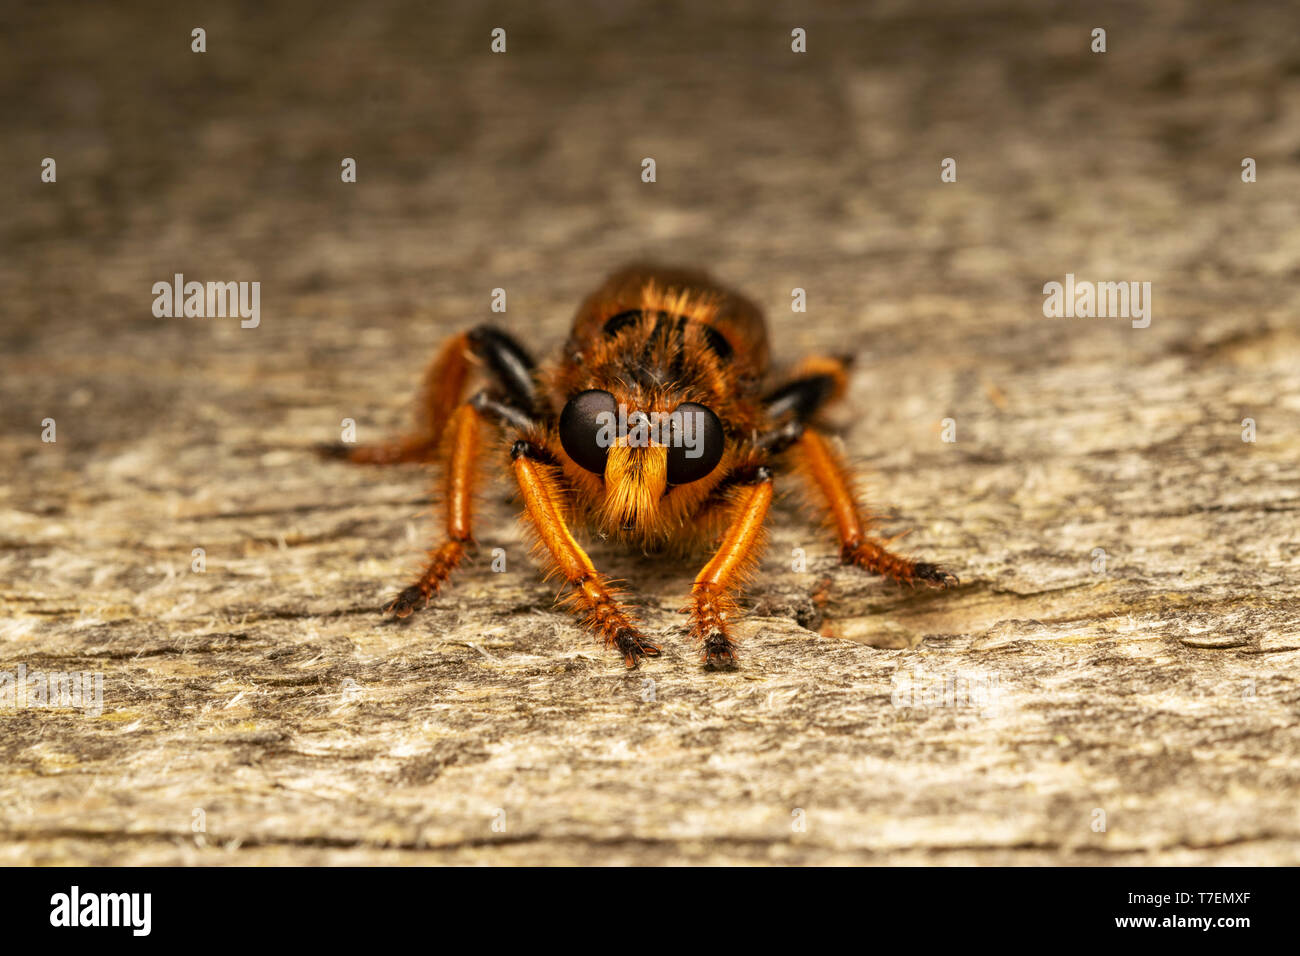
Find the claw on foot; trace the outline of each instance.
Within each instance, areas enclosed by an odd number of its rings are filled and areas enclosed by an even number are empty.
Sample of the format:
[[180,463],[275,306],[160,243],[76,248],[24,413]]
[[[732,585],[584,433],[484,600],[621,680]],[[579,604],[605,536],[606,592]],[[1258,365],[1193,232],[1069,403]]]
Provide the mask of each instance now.
[[737,647],[730,639],[720,632],[714,632],[706,637],[701,650],[701,654],[706,668],[711,669],[733,669],[738,665]]
[[937,565],[930,563],[919,563],[914,566],[913,577],[924,582],[929,586],[938,589],[944,589],[957,586],[960,582],[957,576]]
[[660,646],[648,640],[634,630],[627,627],[618,632],[612,643],[624,656],[625,666],[629,669],[634,669],[638,667],[643,657],[655,657],[661,654]]
[[340,442],[333,443],[317,443],[313,446],[315,451],[321,458],[335,460],[346,460],[350,459],[353,446]]
[[404,589],[396,598],[383,608],[382,614],[391,614],[399,618],[406,618],[419,607],[426,606],[429,600],[429,595],[425,594],[419,586],[413,585]]

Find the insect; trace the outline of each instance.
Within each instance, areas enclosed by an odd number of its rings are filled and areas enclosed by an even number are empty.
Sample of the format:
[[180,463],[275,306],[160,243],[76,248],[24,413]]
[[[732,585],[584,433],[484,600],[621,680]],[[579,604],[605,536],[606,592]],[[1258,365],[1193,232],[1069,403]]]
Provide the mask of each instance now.
[[[839,537],[841,562],[905,583],[945,588],[958,584],[957,577],[934,564],[901,557],[870,533],[869,517],[857,499],[851,473],[818,424],[821,411],[846,391],[848,359],[808,357],[782,383],[769,380],[769,345],[764,319],[755,304],[696,270],[632,265],[612,274],[580,307],[567,341],[556,358],[540,368],[514,336],[486,324],[450,338],[426,369],[413,433],[377,445],[327,445],[329,453],[356,463],[440,462],[446,539],[429,551],[423,573],[384,608],[383,612],[405,618],[436,595],[472,550],[474,498],[495,433],[506,438],[503,454],[541,557],[566,584],[562,601],[631,668],[662,651],[644,632],[622,591],[594,566],[570,528],[580,524],[605,537],[648,552],[691,553],[712,548],[683,608],[705,664],[715,668],[737,664],[738,594],[758,559],[777,480],[789,476],[803,482]],[[470,395],[471,378],[486,379],[486,386]]]

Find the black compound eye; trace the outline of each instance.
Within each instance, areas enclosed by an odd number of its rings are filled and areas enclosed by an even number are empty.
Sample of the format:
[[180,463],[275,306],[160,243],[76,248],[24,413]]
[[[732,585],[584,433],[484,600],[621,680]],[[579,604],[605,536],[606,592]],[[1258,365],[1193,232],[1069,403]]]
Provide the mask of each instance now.
[[711,409],[696,403],[683,403],[677,407],[670,418],[670,440],[667,459],[667,479],[670,484],[685,484],[702,479],[713,471],[721,459],[725,446],[725,438],[722,423]]
[[617,434],[617,401],[611,393],[601,390],[586,390],[572,397],[565,406],[559,420],[560,441],[565,451],[573,461],[586,470],[598,474],[603,474],[609,450]]

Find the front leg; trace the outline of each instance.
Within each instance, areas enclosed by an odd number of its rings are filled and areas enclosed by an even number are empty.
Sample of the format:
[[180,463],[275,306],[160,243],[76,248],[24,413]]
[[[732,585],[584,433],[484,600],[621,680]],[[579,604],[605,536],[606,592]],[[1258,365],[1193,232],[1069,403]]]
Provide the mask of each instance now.
[[580,616],[586,627],[602,637],[607,647],[616,648],[624,657],[627,668],[637,667],[642,657],[659,655],[662,649],[642,635],[637,622],[619,599],[619,594],[594,567],[590,559],[569,531],[561,509],[564,492],[552,470],[553,457],[536,443],[521,439],[511,448],[512,466],[526,512],[555,569],[573,589],[564,600],[573,612]]
[[730,524],[717,551],[695,579],[690,599],[684,610],[691,615],[690,632],[700,643],[703,660],[710,667],[736,664],[736,646],[729,628],[739,611],[734,595],[761,551],[764,535],[763,525],[770,508],[773,493],[771,472],[764,466],[754,471],[753,481],[737,499]]

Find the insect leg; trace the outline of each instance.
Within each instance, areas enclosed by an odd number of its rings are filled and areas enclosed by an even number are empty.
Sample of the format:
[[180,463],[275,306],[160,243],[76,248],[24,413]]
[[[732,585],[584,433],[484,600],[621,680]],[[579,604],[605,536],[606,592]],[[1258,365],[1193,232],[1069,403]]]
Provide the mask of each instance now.
[[867,534],[869,522],[857,500],[850,475],[843,462],[819,432],[807,428],[796,443],[794,453],[803,474],[817,490],[835,525],[841,545],[841,561],[907,584],[921,581],[934,588],[946,588],[959,584],[956,576],[936,565],[925,562],[916,562],[888,551],[884,543]]
[[386,464],[435,461],[439,455],[441,438],[451,417],[463,400],[469,376],[476,361],[483,364],[504,393],[506,404],[524,411],[533,411],[537,402],[533,376],[534,362],[521,345],[510,335],[485,324],[455,336],[447,342],[426,368],[416,405],[416,427],[411,433],[376,444],[353,446],[342,443],[318,446],[323,454],[357,463]]
[[501,425],[519,432],[529,432],[537,427],[537,421],[524,411],[507,402],[496,399],[488,391],[482,391],[473,396],[468,403],[481,414],[491,418]]
[[445,474],[445,524],[447,540],[429,552],[426,567],[417,581],[404,589],[384,610],[401,618],[407,617],[415,610],[427,604],[432,594],[438,592],[473,545],[472,532],[473,495],[478,478],[478,462],[482,448],[481,419],[474,406],[463,404],[450,418],[450,455]]
[[527,514],[555,569],[572,588],[565,601],[573,612],[581,616],[585,625],[604,639],[606,646],[615,648],[622,653],[627,667],[637,667],[642,656],[657,656],[662,649],[642,636],[636,622],[619,600],[619,594],[595,568],[585,552],[573,537],[564,520],[561,503],[563,492],[552,471],[553,461],[547,452],[532,442],[520,440],[511,448],[512,467]]
[[826,405],[842,396],[847,387],[847,371],[851,360],[847,357],[837,358],[810,358],[803,361],[796,370],[793,378],[763,398],[769,415],[773,420],[779,420],[788,415],[793,422],[807,422]]
[[701,653],[706,663],[712,666],[736,662],[736,646],[729,633],[729,625],[740,611],[733,596],[757,558],[763,543],[763,525],[771,504],[773,491],[771,471],[760,466],[754,473],[753,482],[737,497],[730,522],[718,550],[696,577],[688,603],[683,610],[691,615],[690,632],[701,644]]
[[522,410],[532,412],[537,409],[538,401],[537,385],[534,379],[535,362],[526,350],[513,336],[492,326],[481,325],[467,333],[467,338],[474,355],[484,362],[497,382],[504,391],[508,402]]

